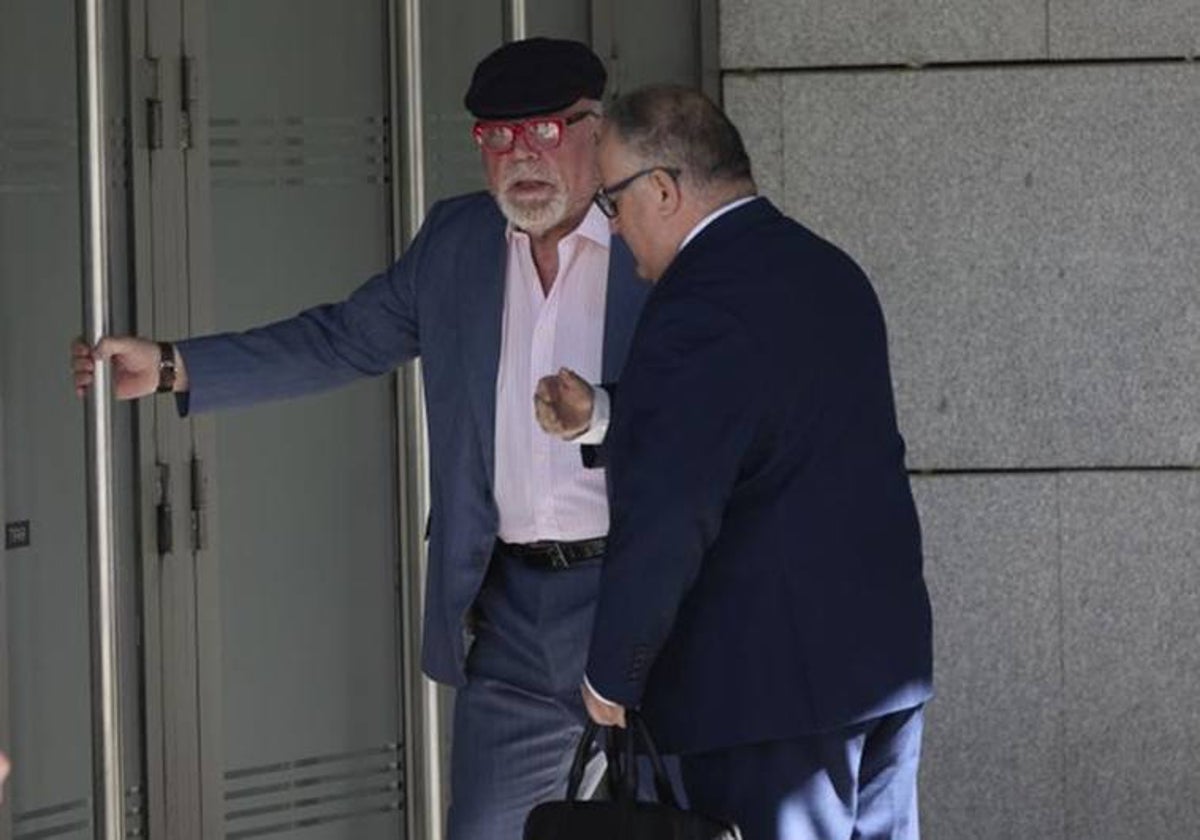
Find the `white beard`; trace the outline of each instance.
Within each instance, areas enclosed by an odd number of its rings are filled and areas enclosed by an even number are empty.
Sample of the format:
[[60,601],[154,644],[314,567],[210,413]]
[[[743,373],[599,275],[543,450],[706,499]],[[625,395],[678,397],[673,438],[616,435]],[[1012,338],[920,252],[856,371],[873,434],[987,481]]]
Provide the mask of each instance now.
[[[534,236],[541,235],[564,221],[568,212],[568,197],[566,187],[555,173],[540,171],[533,168],[511,170],[495,194],[497,202],[505,218],[516,227]],[[553,183],[553,194],[548,198],[535,201],[512,201],[507,194],[508,186],[522,179],[534,179]]]

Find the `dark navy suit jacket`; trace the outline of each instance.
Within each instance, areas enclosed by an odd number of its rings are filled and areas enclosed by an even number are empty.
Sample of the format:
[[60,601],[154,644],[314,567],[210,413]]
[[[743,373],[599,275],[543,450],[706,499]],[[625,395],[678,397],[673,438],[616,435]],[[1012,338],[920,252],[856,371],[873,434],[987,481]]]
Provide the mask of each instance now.
[[[496,385],[500,348],[507,256],[504,219],[490,195],[478,193],[438,203],[401,259],[387,271],[369,280],[344,301],[308,310],[293,318],[243,333],[208,336],[178,343],[190,379],[189,410],[203,411],[320,391],[361,377],[389,372],[403,361],[421,357],[430,445],[431,501],[429,536],[429,573],[425,601],[423,668],[434,679],[454,685],[464,682],[465,621],[482,583],[498,531],[498,513],[493,495]],[[614,237],[610,253],[602,368],[606,382],[618,378],[648,286],[636,277],[631,255],[624,243]]]
[[850,258],[760,198],[717,219],[680,252],[647,299],[615,401],[607,445],[612,525],[587,673],[599,694],[628,706],[641,705],[663,749],[685,753],[786,738],[836,728],[922,703],[931,693],[931,615],[923,576],[920,534],[895,415],[882,313],[868,279]]

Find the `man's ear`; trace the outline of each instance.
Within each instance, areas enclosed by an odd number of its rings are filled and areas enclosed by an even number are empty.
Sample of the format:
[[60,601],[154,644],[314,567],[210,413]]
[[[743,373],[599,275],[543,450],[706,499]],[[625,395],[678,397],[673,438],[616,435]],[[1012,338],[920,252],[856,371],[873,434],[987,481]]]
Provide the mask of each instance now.
[[675,214],[679,209],[682,203],[682,194],[677,180],[664,170],[656,170],[649,176],[652,188],[656,191],[657,206],[660,216],[667,217]]

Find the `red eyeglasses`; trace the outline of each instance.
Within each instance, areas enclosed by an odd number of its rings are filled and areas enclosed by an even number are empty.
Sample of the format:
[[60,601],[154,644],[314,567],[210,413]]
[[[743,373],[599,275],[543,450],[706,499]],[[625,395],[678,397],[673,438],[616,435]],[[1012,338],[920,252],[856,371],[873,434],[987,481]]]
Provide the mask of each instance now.
[[479,121],[474,124],[472,134],[477,144],[490,154],[501,155],[511,152],[519,135],[523,135],[529,147],[536,151],[545,151],[557,148],[561,143],[566,128],[588,117],[599,117],[599,113],[584,110],[562,117],[538,117],[517,121]]

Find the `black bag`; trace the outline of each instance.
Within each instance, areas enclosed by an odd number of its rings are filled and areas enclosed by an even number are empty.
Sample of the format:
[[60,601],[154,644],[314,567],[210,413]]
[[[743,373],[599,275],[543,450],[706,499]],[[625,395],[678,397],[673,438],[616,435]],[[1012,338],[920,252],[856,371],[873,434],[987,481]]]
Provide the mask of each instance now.
[[[627,730],[608,728],[605,749],[608,762],[609,801],[579,801],[578,795],[587,761],[601,728],[589,721],[577,750],[570,773],[565,801],[541,803],[532,810],[525,823],[523,840],[741,840],[737,827],[680,808],[660,757],[641,718],[634,711],[627,711]],[[658,801],[639,801],[635,740],[639,739],[652,767]]]

